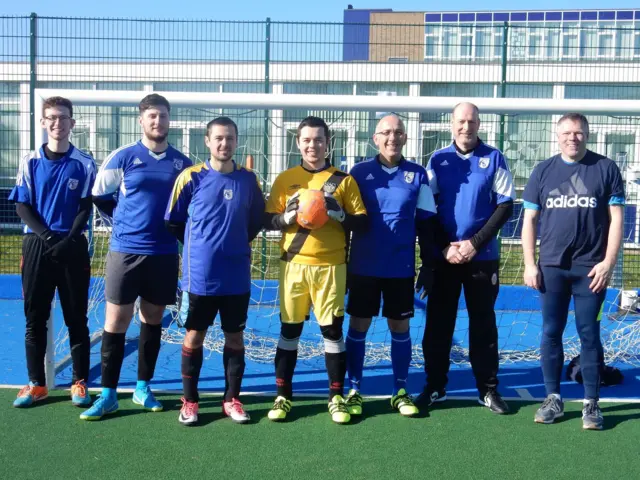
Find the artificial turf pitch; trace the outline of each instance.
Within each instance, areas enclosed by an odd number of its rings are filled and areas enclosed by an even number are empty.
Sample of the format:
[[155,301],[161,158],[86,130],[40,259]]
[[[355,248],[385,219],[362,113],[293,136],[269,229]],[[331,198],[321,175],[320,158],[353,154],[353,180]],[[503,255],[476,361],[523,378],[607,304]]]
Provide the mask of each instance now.
[[144,412],[131,402],[130,394],[120,394],[120,411],[98,422],[83,422],[77,418],[82,409],[71,406],[67,391],[55,390],[47,400],[30,409],[14,409],[11,405],[17,390],[3,388],[0,392],[0,478],[62,478],[69,479],[134,478],[307,479],[445,478],[580,479],[597,478],[640,479],[640,404],[602,404],[607,426],[605,431],[582,431],[580,403],[567,403],[565,417],[554,425],[534,425],[533,416],[538,403],[511,402],[513,415],[497,416],[472,401],[446,401],[419,418],[403,418],[390,410],[386,399],[367,399],[365,405],[365,416],[352,424],[343,426],[331,424],[325,399],[296,399],[288,422],[272,423],[266,417],[272,398],[245,396],[245,406],[252,416],[252,424],[237,425],[221,415],[219,396],[201,397],[199,427],[183,427],[177,420],[180,404],[178,395],[158,395],[166,410],[159,413]]

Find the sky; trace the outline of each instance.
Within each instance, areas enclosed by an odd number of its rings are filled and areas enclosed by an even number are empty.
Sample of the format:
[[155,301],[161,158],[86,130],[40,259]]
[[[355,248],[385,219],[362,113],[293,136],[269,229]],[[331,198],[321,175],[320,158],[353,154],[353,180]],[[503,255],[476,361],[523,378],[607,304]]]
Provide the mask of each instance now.
[[[236,1],[214,0],[110,0],[95,2],[84,0],[25,0],[17,2],[6,0],[0,10],[0,16],[11,15],[27,15],[33,12],[43,16],[104,17],[116,17],[158,19],[194,19],[262,21],[269,17],[274,21],[333,22],[343,22],[343,11],[350,2],[356,8],[366,9],[381,8],[391,8],[395,11],[480,11],[515,10],[523,8],[514,8],[517,2],[502,0],[486,0],[482,2],[470,0],[458,0],[453,8],[451,0],[406,0],[399,2],[392,0],[369,0],[360,3],[356,0],[325,0],[311,1],[289,0],[250,0]],[[612,6],[602,0],[580,0],[579,9],[613,9],[640,8],[640,0],[616,0]],[[576,2],[567,0],[538,0],[535,4],[534,10],[576,9]]]

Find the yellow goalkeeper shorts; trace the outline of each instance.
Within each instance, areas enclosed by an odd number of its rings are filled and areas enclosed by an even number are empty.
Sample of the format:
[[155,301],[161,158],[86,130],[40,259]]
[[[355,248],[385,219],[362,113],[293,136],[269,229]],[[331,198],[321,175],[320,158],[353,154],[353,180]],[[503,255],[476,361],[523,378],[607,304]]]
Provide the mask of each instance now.
[[346,264],[334,265],[307,265],[281,261],[279,274],[281,321],[285,323],[302,323],[309,314],[312,306],[319,325],[331,325],[334,317],[344,317],[344,310],[346,283]]

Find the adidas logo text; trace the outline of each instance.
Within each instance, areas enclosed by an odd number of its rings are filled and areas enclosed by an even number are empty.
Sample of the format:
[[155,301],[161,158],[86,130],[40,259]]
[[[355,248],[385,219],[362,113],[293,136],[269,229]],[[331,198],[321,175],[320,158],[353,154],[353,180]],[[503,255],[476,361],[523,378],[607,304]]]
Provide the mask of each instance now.
[[597,200],[595,197],[591,197],[575,195],[571,196],[566,195],[557,196],[559,197],[548,198],[546,202],[546,208],[597,208]]

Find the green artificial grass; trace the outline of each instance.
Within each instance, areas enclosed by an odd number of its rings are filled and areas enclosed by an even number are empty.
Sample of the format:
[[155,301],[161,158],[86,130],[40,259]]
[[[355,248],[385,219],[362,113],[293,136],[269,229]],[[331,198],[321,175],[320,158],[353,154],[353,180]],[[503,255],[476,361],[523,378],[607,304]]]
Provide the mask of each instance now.
[[265,419],[272,398],[246,396],[244,400],[253,421],[247,425],[237,425],[221,415],[219,397],[204,396],[201,400],[200,427],[183,427],[177,420],[180,404],[178,395],[157,395],[166,407],[162,413],[144,412],[132,403],[129,395],[121,395],[119,412],[98,422],[83,422],[77,418],[82,409],[71,406],[67,392],[55,390],[49,399],[33,408],[20,410],[10,407],[16,390],[0,390],[0,459],[4,478],[186,478],[322,479],[433,478],[585,479],[592,478],[639,478],[640,404],[602,404],[607,426],[603,432],[581,430],[580,403],[567,403],[565,417],[555,425],[534,425],[533,417],[537,404],[512,401],[513,415],[498,417],[476,403],[467,401],[447,401],[420,418],[403,418],[389,409],[388,400],[366,399],[364,418],[348,426],[335,425],[330,420],[324,399],[296,399],[288,422],[275,424]]

